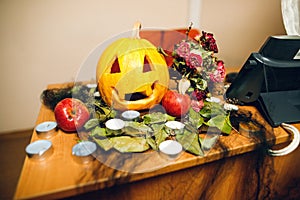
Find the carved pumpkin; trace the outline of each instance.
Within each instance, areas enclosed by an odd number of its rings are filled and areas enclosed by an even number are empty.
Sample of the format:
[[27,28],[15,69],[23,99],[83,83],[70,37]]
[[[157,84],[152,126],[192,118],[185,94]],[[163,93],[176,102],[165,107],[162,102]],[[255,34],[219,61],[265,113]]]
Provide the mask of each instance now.
[[98,88],[102,97],[107,104],[118,110],[139,110],[148,109],[159,103],[166,92],[168,88],[169,80],[169,72],[165,60],[154,45],[147,40],[139,38],[139,33],[140,23],[134,31],[134,38],[122,38],[117,40],[108,46],[104,51],[99,60],[96,73],[96,77],[98,82]]

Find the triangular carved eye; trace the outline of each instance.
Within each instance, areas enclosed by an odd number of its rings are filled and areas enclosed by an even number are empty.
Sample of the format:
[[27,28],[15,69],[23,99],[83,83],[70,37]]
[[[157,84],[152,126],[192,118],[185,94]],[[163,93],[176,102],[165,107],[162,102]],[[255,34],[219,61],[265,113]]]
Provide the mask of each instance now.
[[113,63],[111,69],[110,73],[120,73],[121,71],[120,72],[120,67],[118,62],[118,58],[116,58]]
[[143,72],[143,73],[152,71],[153,69],[152,70],[152,65],[150,60],[147,55],[146,57],[145,55],[144,59]]

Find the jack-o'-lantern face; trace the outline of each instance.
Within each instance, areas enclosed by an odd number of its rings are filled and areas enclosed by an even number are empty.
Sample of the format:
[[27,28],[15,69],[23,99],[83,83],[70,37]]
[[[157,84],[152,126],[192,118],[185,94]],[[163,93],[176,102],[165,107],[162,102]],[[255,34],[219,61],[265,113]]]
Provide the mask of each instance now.
[[98,87],[100,93],[105,102],[116,109],[123,110],[138,110],[149,109],[154,105],[159,103],[166,92],[168,88],[169,78],[168,68],[164,58],[157,50],[155,46],[151,44],[148,40],[135,38],[123,38],[114,42],[104,51],[99,60],[96,75],[97,75]]

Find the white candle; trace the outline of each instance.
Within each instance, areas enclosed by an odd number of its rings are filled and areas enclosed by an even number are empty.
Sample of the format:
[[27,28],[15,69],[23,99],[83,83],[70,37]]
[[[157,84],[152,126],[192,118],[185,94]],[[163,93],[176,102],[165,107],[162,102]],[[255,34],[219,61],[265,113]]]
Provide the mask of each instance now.
[[168,140],[161,142],[159,146],[159,151],[168,156],[168,158],[174,159],[178,157],[178,156],[182,151],[183,147],[182,146],[179,142],[172,140]]
[[38,137],[45,139],[48,139],[55,135],[56,131],[57,123],[54,121],[45,121],[47,122],[43,122],[39,124],[35,127],[35,129],[37,133]]
[[125,122],[124,121],[120,119],[115,118],[113,119],[108,120],[105,124],[106,127],[111,130],[115,130],[116,131],[121,129],[124,128],[125,124]]
[[184,128],[186,126],[182,123],[177,121],[169,121],[165,123],[165,124],[168,128],[173,129],[179,130]]
[[92,154],[96,152],[97,148],[96,144],[94,142],[88,141],[83,141],[73,146],[72,150],[72,154],[75,161],[80,164],[87,164],[94,160],[95,157]]
[[50,149],[52,149],[52,142],[48,140],[38,140],[28,145],[27,146],[25,150],[29,158],[32,158],[42,160],[46,158],[47,157],[46,152],[51,152]]
[[82,142],[81,142],[73,146],[72,150],[72,154],[76,156],[88,156],[95,152],[97,147],[96,148],[96,144],[92,142],[88,141],[84,141]]
[[136,119],[140,117],[140,113],[137,111],[131,110],[127,110],[129,111],[125,111],[121,114],[124,119],[128,120],[132,120]]

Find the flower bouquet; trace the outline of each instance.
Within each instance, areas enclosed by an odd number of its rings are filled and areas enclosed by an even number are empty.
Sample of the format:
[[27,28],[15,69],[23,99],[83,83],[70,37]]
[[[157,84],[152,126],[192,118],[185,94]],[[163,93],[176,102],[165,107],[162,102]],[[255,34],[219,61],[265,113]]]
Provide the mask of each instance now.
[[210,127],[216,127],[224,133],[229,134],[231,131],[231,125],[229,119],[229,113],[223,107],[223,97],[224,89],[223,84],[226,73],[225,70],[224,62],[216,57],[215,54],[218,53],[218,48],[213,34],[202,31],[202,35],[199,35],[194,38],[189,38],[189,32],[191,29],[191,25],[186,32],[186,38],[176,44],[175,44],[173,52],[167,54],[173,58],[173,62],[171,66],[175,72],[179,73],[178,91],[183,94],[186,93],[190,95],[191,99],[191,108],[188,117],[198,129],[203,125],[206,125]]

